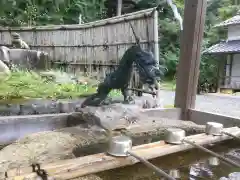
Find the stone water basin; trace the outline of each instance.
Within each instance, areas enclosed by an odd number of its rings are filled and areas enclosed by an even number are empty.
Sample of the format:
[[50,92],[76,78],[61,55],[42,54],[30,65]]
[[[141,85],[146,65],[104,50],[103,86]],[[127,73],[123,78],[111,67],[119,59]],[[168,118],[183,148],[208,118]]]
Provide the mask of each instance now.
[[[209,154],[205,153],[197,149],[193,149],[188,151],[178,153],[162,157],[157,159],[151,160],[151,162],[168,173],[174,172],[180,174],[178,179],[185,180],[210,179],[223,180],[227,180],[240,179],[238,172],[240,172],[240,169],[232,167],[232,166],[222,162],[217,159],[213,159]],[[155,175],[153,171],[147,168],[143,164],[139,163],[132,166],[128,166],[123,168],[114,169],[96,174],[101,180],[112,180],[116,179],[125,180],[157,180],[164,179]],[[216,152],[226,156],[232,159],[240,162],[238,159],[234,159],[233,155],[240,158],[240,147],[238,142],[233,140],[221,142],[212,146],[207,147],[215,152]],[[107,142],[102,142],[104,143],[95,144],[88,146],[84,148],[77,149],[73,152],[76,157],[88,155],[107,151]],[[144,137],[133,137],[133,141],[134,145],[153,142],[163,139],[163,136],[146,136]],[[231,178],[227,179],[229,175]]]

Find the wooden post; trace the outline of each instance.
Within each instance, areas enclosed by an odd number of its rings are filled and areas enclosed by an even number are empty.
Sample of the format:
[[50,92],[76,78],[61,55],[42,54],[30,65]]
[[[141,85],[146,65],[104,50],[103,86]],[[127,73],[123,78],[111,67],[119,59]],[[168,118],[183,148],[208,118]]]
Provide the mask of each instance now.
[[121,16],[122,6],[122,0],[117,0],[117,16]]
[[218,77],[217,92],[220,93],[221,91],[221,86],[224,85],[225,80],[224,79],[225,76],[224,71],[225,73],[224,68],[225,64],[227,60],[227,55],[221,55],[223,56],[218,56],[219,60],[217,63],[218,63]]
[[203,34],[205,21],[205,17],[207,1],[205,0],[185,0],[184,20],[183,25],[183,29],[180,40],[181,47],[179,65],[178,63],[177,79],[176,86],[175,107],[178,107],[182,109],[182,115],[181,119],[185,120],[189,119],[188,112],[189,108],[195,108],[195,103],[197,88],[199,72],[201,48]]

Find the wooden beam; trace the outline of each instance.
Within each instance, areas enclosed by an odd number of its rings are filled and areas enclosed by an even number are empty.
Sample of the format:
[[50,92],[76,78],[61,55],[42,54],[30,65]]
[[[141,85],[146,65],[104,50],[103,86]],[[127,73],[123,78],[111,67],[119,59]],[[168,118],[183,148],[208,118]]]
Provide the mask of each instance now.
[[200,61],[200,54],[204,27],[205,19],[206,6],[207,2],[206,0],[185,0],[185,5],[183,26],[183,30],[181,36],[180,44],[181,44],[180,58],[177,73],[176,92],[175,103],[175,107],[181,108],[183,112],[181,120],[182,119],[188,120],[188,108],[195,108],[195,103],[198,80]]
[[[99,153],[101,154],[97,154],[66,160],[62,160],[58,162],[54,163],[45,164],[40,167],[45,170],[46,170],[49,175],[49,178],[59,179],[63,180],[71,179],[86,175],[108,170],[135,164],[139,162],[139,161],[132,157],[116,157],[110,156],[104,153]],[[183,151],[194,148],[192,146],[187,144],[175,145],[166,144],[163,140],[158,142],[156,142],[142,145],[133,147],[133,152],[142,157],[146,159],[151,159]],[[219,142],[226,140],[231,139],[231,137],[225,135],[221,136],[217,136],[207,135],[205,133],[203,134],[194,135],[186,137],[186,139],[194,142],[199,145],[206,145]],[[25,178],[31,180],[37,177],[35,173],[32,173],[32,168],[19,168],[10,170],[6,172],[7,176],[9,177],[4,180],[22,180]],[[240,136],[240,128],[236,127],[230,127],[223,130],[236,136]]]

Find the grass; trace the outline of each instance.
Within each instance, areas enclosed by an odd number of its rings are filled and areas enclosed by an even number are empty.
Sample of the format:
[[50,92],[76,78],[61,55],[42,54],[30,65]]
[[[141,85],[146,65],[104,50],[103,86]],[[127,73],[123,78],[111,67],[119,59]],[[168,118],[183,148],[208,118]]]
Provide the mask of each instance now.
[[164,108],[174,108],[174,105],[172,104],[168,104],[170,105],[164,105]]
[[[48,80],[37,73],[32,71],[28,71],[14,70],[11,75],[9,79],[5,81],[0,81],[0,100],[13,100],[32,99],[36,98],[49,99],[70,99],[77,98],[91,94],[95,93],[97,87],[92,85],[89,83],[85,85],[81,84],[65,83],[57,83],[53,81]],[[165,80],[161,85],[161,89],[168,90],[175,90],[175,80]],[[110,96],[119,96],[121,92],[117,91],[111,91]],[[81,78],[84,79],[84,77]]]
[[[47,99],[65,99],[81,97],[81,96],[91,94],[96,92],[96,86],[94,87],[90,85],[84,85],[69,83],[65,83],[61,84],[46,80],[46,79],[41,77],[40,75],[35,72],[29,71],[21,71],[17,70],[13,71],[9,79],[3,82],[0,82],[0,100],[10,100],[38,98]],[[112,91],[110,96],[115,96],[120,93],[116,91]]]

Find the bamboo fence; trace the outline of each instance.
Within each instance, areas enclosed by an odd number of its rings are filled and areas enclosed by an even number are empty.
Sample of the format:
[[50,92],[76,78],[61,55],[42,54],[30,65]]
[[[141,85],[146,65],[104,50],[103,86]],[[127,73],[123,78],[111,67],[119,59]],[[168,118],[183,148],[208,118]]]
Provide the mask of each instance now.
[[[10,46],[11,42],[11,33],[15,32],[19,33],[25,42],[33,49],[44,51],[48,53],[51,61],[47,66],[52,68],[61,67],[64,71],[74,73],[79,72],[83,72],[91,76],[95,75],[98,79],[102,79],[108,73],[114,70],[125,51],[132,45],[135,43],[134,35],[128,22],[130,21],[133,25],[137,34],[140,38],[142,47],[146,48],[150,48],[155,56],[157,61],[159,60],[158,33],[158,15],[157,11],[154,11],[154,7],[146,10],[140,11],[111,18],[88,23],[83,24],[65,25],[56,25],[46,26],[11,28],[0,28],[0,45]],[[133,80],[134,84],[138,84],[138,78],[136,73],[133,73]]]

